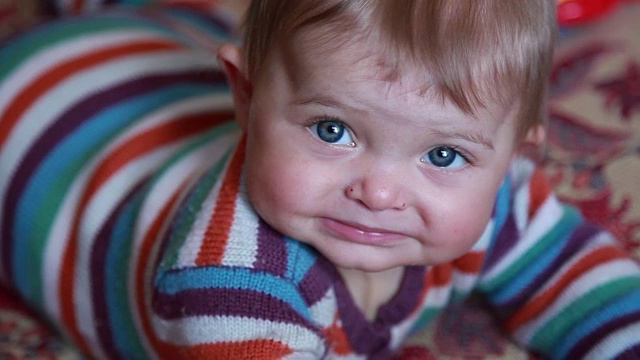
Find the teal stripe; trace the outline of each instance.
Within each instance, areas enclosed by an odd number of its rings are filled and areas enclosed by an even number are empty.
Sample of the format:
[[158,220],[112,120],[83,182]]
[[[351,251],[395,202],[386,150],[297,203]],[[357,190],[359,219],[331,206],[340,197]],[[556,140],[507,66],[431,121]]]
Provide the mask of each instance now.
[[287,303],[293,309],[307,318],[311,318],[307,305],[295,285],[289,279],[262,272],[258,272],[250,268],[206,266],[208,267],[192,267],[159,273],[155,280],[156,290],[170,295],[174,295],[180,292],[196,289],[217,289],[249,290],[255,292],[263,293]]
[[141,191],[122,210],[114,226],[107,251],[104,271],[106,292],[106,300],[111,333],[118,350],[126,349],[125,353],[134,354],[144,354],[145,350],[139,340],[139,336],[131,309],[132,305],[129,299],[130,294],[128,285],[130,281],[128,264],[132,264],[131,259],[134,230],[143,198]]
[[116,18],[78,18],[73,20],[67,20],[40,27],[33,31],[25,34],[19,40],[5,45],[0,52],[0,83],[10,73],[16,68],[33,56],[47,48],[57,45],[62,42],[100,33],[110,33],[123,30],[129,31],[140,30],[154,30],[166,36],[170,39],[176,39],[176,34],[168,31],[159,27],[151,27],[148,23],[140,22],[134,22],[128,19]]
[[573,328],[565,337],[557,339],[551,346],[554,350],[554,355],[562,359],[566,358],[569,352],[583,339],[595,332],[607,323],[626,316],[640,313],[640,289],[633,290],[628,293],[618,298],[614,298],[604,306],[595,310],[594,312],[588,315],[584,314],[585,319],[575,324]]
[[228,39],[229,37],[228,31],[221,27],[211,21],[207,21],[203,19],[203,14],[189,10],[181,9],[175,9],[165,10],[162,13],[167,16],[171,17],[188,25],[196,27],[198,30],[203,32],[211,37],[211,39],[224,40]]
[[[494,278],[481,285],[481,289],[489,295],[494,302],[501,301],[505,301],[514,296],[529,283],[530,277],[535,275],[540,265],[548,263],[550,254],[549,249],[562,246],[562,242],[571,235],[577,226],[582,222],[582,218],[578,212],[572,207],[563,206],[563,211],[562,216],[555,225],[516,261],[510,265],[507,269]],[[529,270],[530,266],[533,270]]]
[[[194,187],[193,191],[181,207],[172,225],[171,233],[168,238],[167,246],[163,253],[162,260],[157,269],[162,272],[176,267],[180,251],[196,219],[202,208],[204,201],[214,185],[220,178],[222,172],[232,153],[233,149],[219,149],[227,152],[198,182]],[[229,122],[218,127],[190,145],[177,154],[158,175],[154,183],[159,179],[174,165],[182,159],[198,149],[238,129],[235,122]]]
[[[502,229],[508,217],[511,206],[510,204],[512,195],[511,177],[508,175],[505,179],[499,190],[497,194],[493,211],[494,227],[493,232],[492,239],[496,239],[497,235]],[[493,243],[496,241],[492,241],[492,245]]]
[[[535,280],[544,271],[553,263],[564,249],[568,240],[570,239],[577,227],[583,224],[582,217],[575,211],[564,211],[563,216],[558,224],[548,233],[528,252],[517,261],[519,265],[516,276],[508,280],[508,286],[504,286],[495,292],[491,294],[491,298],[494,303],[498,304],[506,302],[525,291]],[[573,209],[567,207],[564,209]]]
[[[13,267],[17,285],[26,298],[37,304],[43,304],[41,278],[44,249],[53,221],[73,182],[80,171],[107,144],[122,131],[146,115],[171,103],[210,92],[213,87],[198,85],[183,85],[160,89],[152,93],[134,98],[106,109],[89,119],[59,144],[43,161],[35,171],[16,208],[16,222],[13,235],[16,240]],[[31,269],[40,269],[40,272],[22,271],[23,267]],[[37,227],[31,226],[38,223]]]
[[606,305],[610,300],[625,294],[631,289],[636,289],[640,288],[640,278],[636,277],[628,277],[616,279],[604,285],[598,287],[584,294],[575,301],[568,305],[563,311],[555,316],[546,323],[541,325],[531,342],[531,348],[540,349],[546,353],[553,353],[555,349],[554,346],[558,339],[562,338],[564,334],[568,334],[586,315],[593,312]]
[[422,330],[431,324],[438,315],[442,313],[442,308],[438,307],[439,308],[427,308],[422,311],[417,320],[413,325],[410,331],[410,334],[414,334]]
[[287,253],[287,266],[286,277],[292,279],[296,285],[300,283],[308,272],[311,267],[314,266],[317,261],[317,252],[308,245],[296,240],[286,237],[285,238]]

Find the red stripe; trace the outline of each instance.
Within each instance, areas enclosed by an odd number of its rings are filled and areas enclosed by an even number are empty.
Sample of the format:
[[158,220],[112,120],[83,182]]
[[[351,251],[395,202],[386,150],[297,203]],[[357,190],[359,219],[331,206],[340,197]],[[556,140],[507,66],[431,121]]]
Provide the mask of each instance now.
[[239,190],[245,153],[245,137],[243,137],[232,159],[225,177],[222,184],[215,208],[209,222],[208,226],[204,235],[204,239],[196,260],[196,265],[201,266],[221,264],[235,214],[235,203]]
[[542,169],[537,168],[532,175],[529,189],[530,195],[529,214],[529,218],[533,218],[538,210],[550,195],[551,193],[551,189],[546,177]]
[[484,263],[485,253],[483,252],[471,252],[466,254],[458,259],[453,261],[453,264],[456,269],[464,273],[473,275],[475,274],[477,275],[482,269]]
[[75,310],[74,298],[68,294],[73,294],[76,270],[75,265],[79,241],[80,222],[88,204],[102,186],[120,170],[135,160],[161,147],[195,135],[201,133],[230,118],[231,114],[227,113],[203,113],[185,116],[146,131],[133,137],[116,149],[102,161],[89,181],[80,201],[75,215],[72,230],[63,259],[59,293],[62,318],[73,338],[77,340],[86,352],[87,346],[78,328]]
[[126,56],[130,56],[134,54],[162,51],[170,49],[178,49],[180,45],[164,41],[153,40],[148,39],[142,41],[98,50],[77,58],[72,59],[58,65],[36,79],[28,86],[21,91],[14,97],[15,101],[11,102],[0,120],[0,148],[4,147],[6,141],[10,133],[27,109],[35,103],[39,97],[41,97],[52,88],[63,81],[69,78],[72,74],[81,72],[83,70],[120,57]]
[[140,252],[135,272],[135,286],[134,295],[136,300],[136,304],[142,327],[144,333],[151,346],[155,349],[157,354],[165,354],[164,344],[155,335],[151,321],[151,281],[151,279],[146,276],[153,277],[152,271],[147,271],[151,268],[153,251],[158,247],[159,243],[158,239],[161,231],[165,227],[167,219],[180,198],[180,190],[188,188],[186,182],[178,187],[178,191],[172,195],[169,201],[162,209],[151,225],[146,235],[141,244]]
[[558,297],[562,295],[567,288],[578,278],[587,272],[601,264],[626,257],[626,255],[619,249],[611,246],[607,246],[595,250],[590,253],[581,259],[565,272],[559,280],[550,288],[532,300],[505,322],[506,329],[510,332],[514,332],[517,328],[534,319],[544,312]]

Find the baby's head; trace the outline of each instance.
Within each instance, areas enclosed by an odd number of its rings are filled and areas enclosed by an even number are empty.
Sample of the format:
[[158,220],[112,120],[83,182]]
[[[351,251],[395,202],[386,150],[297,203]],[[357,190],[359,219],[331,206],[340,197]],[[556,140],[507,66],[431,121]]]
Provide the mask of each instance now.
[[246,70],[250,79],[258,78],[272,51],[291,51],[294,43],[302,39],[310,42],[307,46],[317,49],[319,54],[369,41],[374,42],[388,73],[383,75],[393,79],[409,69],[416,70],[417,81],[439,95],[446,97],[467,113],[486,102],[520,103],[519,125],[522,135],[528,129],[542,124],[545,118],[544,102],[556,28],[555,0],[524,0],[516,1],[492,0],[470,1],[466,0],[368,1],[311,0],[299,1],[263,0],[253,2],[247,15],[244,43]]
[[490,217],[496,195],[510,163],[523,142],[539,142],[543,136],[544,106],[555,31],[555,0],[416,0],[412,1],[262,0],[253,2],[247,16],[243,50],[227,44],[219,52],[233,89],[238,121],[247,136],[246,184],[249,197],[259,215],[278,231],[311,245],[340,267],[376,271],[409,264],[435,264],[453,260],[469,250],[482,233]]

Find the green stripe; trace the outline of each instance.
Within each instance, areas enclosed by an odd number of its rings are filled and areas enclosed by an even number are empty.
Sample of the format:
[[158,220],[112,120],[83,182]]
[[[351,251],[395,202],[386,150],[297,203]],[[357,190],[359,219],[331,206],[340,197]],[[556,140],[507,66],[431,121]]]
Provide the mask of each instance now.
[[574,208],[565,206],[562,216],[556,224],[542,237],[516,261],[511,264],[507,269],[492,279],[483,283],[481,289],[488,293],[496,292],[498,288],[506,286],[531,263],[536,261],[545,256],[544,253],[550,248],[561,245],[560,240],[565,239],[570,236],[578,225],[582,223],[582,217]]
[[[211,189],[218,180],[226,164],[232,153],[233,149],[228,149],[225,154],[195,187],[193,192],[185,204],[181,207],[182,211],[177,216],[169,238],[167,246],[159,266],[159,271],[163,272],[175,266],[178,260],[180,250],[185,241],[196,219],[196,215],[200,212],[203,204]],[[166,172],[174,164],[189,153],[202,146],[224,135],[229,134],[237,129],[235,122],[231,122],[216,129],[205,137],[184,150],[173,159],[162,172]]]
[[[23,240],[30,242],[31,256],[35,264],[43,264],[44,249],[49,238],[51,229],[55,218],[52,214],[57,214],[82,168],[104,150],[105,146],[126,131],[127,127],[137,123],[149,113],[171,103],[182,101],[208,90],[206,86],[190,85],[168,87],[157,92],[136,97],[126,102],[114,104],[86,121],[83,125],[68,137],[57,148],[63,148],[67,151],[81,141],[77,138],[81,128],[94,127],[104,117],[111,113],[118,115],[126,114],[127,118],[117,119],[123,123],[115,125],[88,149],[82,146],[80,154],[71,162],[60,164],[61,168],[56,177],[51,179],[46,192],[37,204],[29,204],[36,207],[34,223],[40,226],[31,228],[28,238]],[[42,293],[42,278],[40,273],[32,271],[25,275],[26,281],[24,292],[28,297],[42,306],[45,300]],[[42,167],[50,166],[51,160],[47,158],[36,172],[40,172]]]
[[410,334],[414,334],[425,328],[432,323],[437,316],[442,312],[442,308],[438,307],[439,308],[427,308],[422,311],[417,320],[414,324],[411,329]]
[[624,294],[628,293],[630,289],[636,289],[640,287],[640,278],[636,276],[616,279],[606,284],[600,286],[584,294],[578,299],[565,307],[562,312],[556,314],[546,323],[541,326],[536,333],[531,342],[531,348],[540,349],[547,353],[550,353],[554,345],[564,335],[569,333],[571,329],[587,317],[588,314],[599,309],[605,304],[615,298]]

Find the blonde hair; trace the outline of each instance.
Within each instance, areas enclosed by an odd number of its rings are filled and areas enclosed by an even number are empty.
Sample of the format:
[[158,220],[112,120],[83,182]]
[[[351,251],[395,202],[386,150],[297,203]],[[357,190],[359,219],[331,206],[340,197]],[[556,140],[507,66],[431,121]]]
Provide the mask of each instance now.
[[449,99],[465,112],[470,113],[492,101],[498,101],[504,105],[515,102],[519,104],[517,116],[519,136],[523,136],[531,128],[545,123],[547,89],[556,31],[555,0],[253,0],[246,15],[244,34],[244,47],[248,77],[256,78],[273,48],[284,47],[303,31],[312,31],[318,38],[320,46],[349,41],[359,37],[376,36],[396,76],[407,66],[412,66],[425,73],[438,94]]

